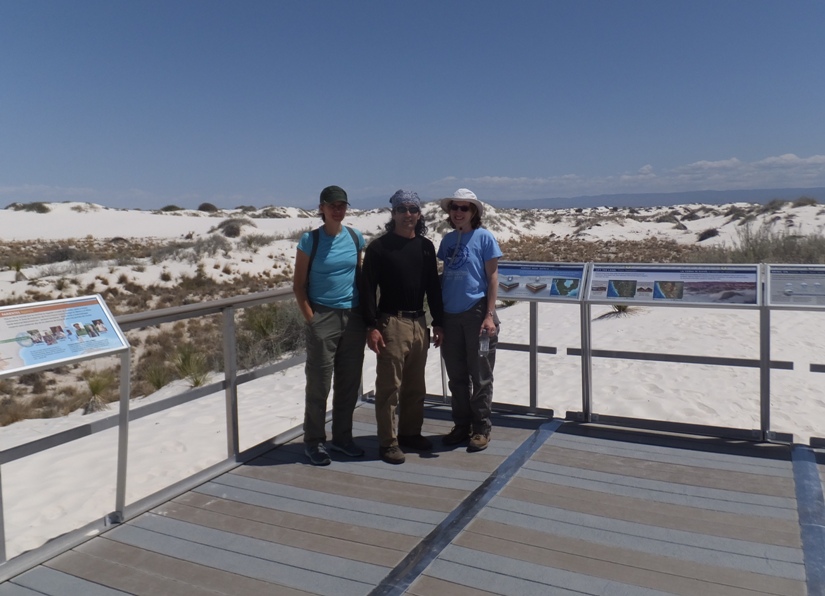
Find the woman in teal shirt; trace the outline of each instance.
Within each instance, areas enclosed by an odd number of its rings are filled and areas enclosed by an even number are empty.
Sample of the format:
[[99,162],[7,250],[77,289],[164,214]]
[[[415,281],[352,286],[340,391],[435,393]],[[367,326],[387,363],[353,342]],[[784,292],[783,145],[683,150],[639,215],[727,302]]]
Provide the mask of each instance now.
[[363,456],[365,451],[352,440],[352,419],[360,388],[366,337],[365,325],[358,309],[359,303],[357,276],[365,241],[360,232],[342,225],[349,204],[346,192],[338,186],[329,186],[321,192],[319,210],[324,223],[319,229],[303,234],[297,248],[293,288],[299,309],[306,320],[306,384],[304,430],[305,453],[313,465],[327,465],[331,462],[326,447],[325,419],[327,398],[332,386],[332,441],[328,447],[351,457]]

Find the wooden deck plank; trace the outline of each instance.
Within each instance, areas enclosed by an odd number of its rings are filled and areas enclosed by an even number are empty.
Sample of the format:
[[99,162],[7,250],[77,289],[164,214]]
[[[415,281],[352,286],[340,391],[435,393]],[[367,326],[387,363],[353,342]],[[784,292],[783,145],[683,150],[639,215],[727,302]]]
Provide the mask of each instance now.
[[421,575],[410,587],[404,594],[411,596],[497,596],[493,592],[442,580],[432,576],[426,575]]
[[194,492],[189,492],[156,509],[159,514],[164,515],[166,507],[172,503],[179,503],[226,515],[238,517],[243,519],[286,528],[294,529],[360,544],[365,544],[402,552],[408,552],[420,541],[418,537],[365,527],[351,523],[342,523],[320,518],[290,513],[228,500],[211,497]]
[[321,506],[332,507],[354,513],[364,513],[379,516],[430,524],[437,524],[443,519],[445,512],[394,504],[389,502],[371,501],[316,490],[296,488],[274,482],[264,481],[237,474],[229,473],[214,480],[214,484],[229,488],[236,488],[248,490],[271,496],[303,503],[307,511],[311,512],[313,508]]
[[153,596],[160,593],[166,596],[216,596],[217,592],[206,588],[131,567],[120,562],[115,562],[72,550],[59,555],[46,564],[50,568],[115,589],[121,590],[127,593],[145,596]]
[[428,568],[427,573],[448,581],[476,585],[481,578],[493,592],[504,594],[535,594],[544,596],[560,594],[626,596],[673,596],[665,592],[642,587],[632,584],[626,584],[571,572],[561,569],[548,570],[545,566],[506,557],[502,557],[455,545],[451,545],[441,553],[437,563],[453,563],[448,573],[438,572],[438,565],[432,565],[432,571]]
[[42,592],[37,591],[15,584],[10,581],[0,583],[0,596],[43,596]]
[[206,495],[300,515],[305,515],[342,523],[350,523],[369,528],[420,537],[426,536],[433,528],[433,523],[421,522],[358,511],[351,511],[332,505],[309,504],[298,499],[291,499],[211,482],[198,487],[195,492]]
[[716,596],[741,596],[759,591],[780,596],[804,595],[804,582],[771,577],[760,573],[746,572],[662,556],[595,544],[584,540],[565,538],[536,530],[476,519],[454,543],[464,547],[584,574],[625,583],[635,583],[643,587],[673,592],[685,596],[700,594],[712,594]]
[[501,492],[501,496],[552,507],[673,529],[755,542],[801,548],[801,539],[798,521],[729,513],[688,506],[653,502],[649,499],[594,492],[517,477]]
[[614,455],[672,463],[686,464],[698,467],[707,467],[715,469],[729,469],[733,471],[752,471],[756,473],[786,477],[793,477],[789,451],[785,448],[783,459],[777,459],[776,445],[771,457],[763,457],[763,451],[754,446],[747,454],[741,452],[736,454],[677,448],[673,445],[668,444],[667,438],[663,436],[660,444],[636,443],[629,441],[602,440],[596,441],[591,437],[559,432],[550,439],[552,444],[560,447],[579,450],[590,453]]
[[530,461],[519,471],[522,477],[608,493],[614,493],[632,497],[640,495],[655,501],[667,502],[723,511],[789,519],[797,519],[795,498],[773,497],[745,492],[740,492],[626,477],[620,474],[580,470],[571,467]]
[[[159,554],[103,537],[101,540],[91,540],[75,548],[76,551],[101,558],[114,563],[126,564],[137,569],[147,570],[154,574],[227,594],[263,594],[273,591],[273,584],[237,574],[194,563],[174,557]],[[284,596],[310,596],[304,591],[279,585],[276,586],[278,593]]]
[[593,455],[548,444],[544,446],[534,455],[533,460],[553,464],[563,465],[579,469],[610,473],[620,471],[621,475],[628,477],[723,490],[732,490],[770,496],[790,498],[795,496],[793,485],[784,478],[768,477],[757,474],[729,471],[718,471],[711,468],[668,463],[602,454],[597,457]]
[[706,564],[717,565],[763,574],[768,567],[772,574],[790,579],[804,578],[801,554],[799,550],[665,529],[533,505],[508,499],[498,499],[480,514],[480,518],[525,528],[535,528],[547,533],[650,554],[657,554]]
[[39,595],[54,596],[65,596],[69,594],[74,594],[86,596],[123,596],[129,593],[106,587],[95,582],[91,582],[75,576],[41,565],[14,578],[12,583],[36,591]]
[[358,581],[336,576],[332,571],[322,572],[288,564],[265,557],[241,553],[210,544],[196,543],[177,537],[153,532],[131,524],[111,530],[107,535],[110,538],[141,549],[172,557],[270,583],[277,587],[281,585],[305,590],[312,593],[336,593],[345,596],[362,596],[370,590],[371,584],[366,581]]
[[157,512],[164,517],[190,523],[209,528],[267,541],[282,545],[357,561],[367,562],[390,568],[398,564],[406,552],[349,541],[303,531],[265,524],[258,521],[251,521],[202,509],[187,506],[180,503],[169,503]]
[[394,504],[446,512],[451,511],[470,491],[423,485],[413,485],[393,480],[386,479],[379,484],[354,474],[332,469],[319,470],[299,465],[266,466],[248,465],[236,469],[233,473],[247,477],[309,490],[324,492],[344,497],[350,497],[367,501],[390,502]]

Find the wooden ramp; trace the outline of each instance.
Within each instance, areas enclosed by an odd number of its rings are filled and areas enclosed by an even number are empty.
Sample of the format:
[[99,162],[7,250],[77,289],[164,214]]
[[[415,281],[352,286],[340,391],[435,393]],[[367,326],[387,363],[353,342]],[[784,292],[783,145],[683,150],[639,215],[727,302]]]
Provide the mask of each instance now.
[[[496,414],[492,445],[482,453],[468,454],[463,447],[443,448],[438,440],[432,454],[409,453],[405,464],[393,467],[378,460],[373,411],[369,404],[356,409],[356,432],[369,454],[355,461],[334,453],[332,466],[318,469],[306,464],[300,440],[289,443],[80,545],[0,585],[0,596],[150,594],[154,595],[373,594],[457,595],[633,595],[679,594],[687,596],[808,595],[805,563],[822,555],[815,546],[803,548],[791,448],[585,425],[517,414]],[[428,405],[425,435],[444,435],[451,427],[448,408]]]

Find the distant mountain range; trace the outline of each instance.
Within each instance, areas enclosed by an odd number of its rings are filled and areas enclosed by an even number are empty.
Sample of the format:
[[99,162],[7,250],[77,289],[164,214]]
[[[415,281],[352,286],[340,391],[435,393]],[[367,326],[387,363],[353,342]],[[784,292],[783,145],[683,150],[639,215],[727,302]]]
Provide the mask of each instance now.
[[764,203],[777,199],[793,201],[802,197],[809,197],[825,203],[825,186],[815,188],[794,188],[735,190],[717,191],[713,190],[664,193],[612,194],[563,198],[553,198],[526,200],[494,200],[489,202],[496,207],[531,209],[557,209],[581,207],[652,207],[694,203],[699,204],[721,204],[741,202],[754,203]]

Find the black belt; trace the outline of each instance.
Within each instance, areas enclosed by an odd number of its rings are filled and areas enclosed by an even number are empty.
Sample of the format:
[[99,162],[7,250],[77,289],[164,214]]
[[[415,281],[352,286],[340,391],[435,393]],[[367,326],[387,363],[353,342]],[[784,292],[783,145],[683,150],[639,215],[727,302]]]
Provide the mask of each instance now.
[[402,318],[417,319],[425,315],[425,311],[421,310],[417,311],[411,311],[400,310],[383,313],[392,316],[396,316]]

